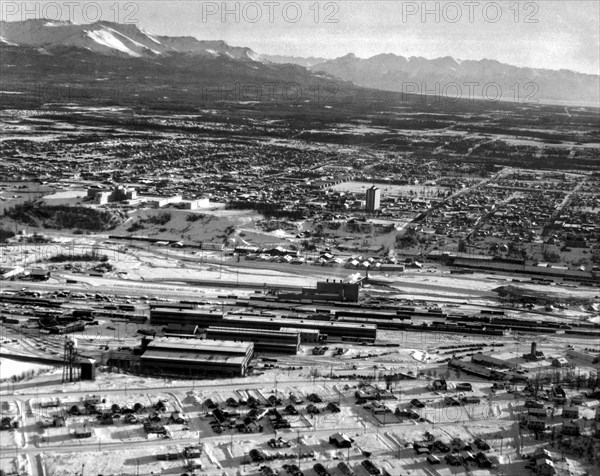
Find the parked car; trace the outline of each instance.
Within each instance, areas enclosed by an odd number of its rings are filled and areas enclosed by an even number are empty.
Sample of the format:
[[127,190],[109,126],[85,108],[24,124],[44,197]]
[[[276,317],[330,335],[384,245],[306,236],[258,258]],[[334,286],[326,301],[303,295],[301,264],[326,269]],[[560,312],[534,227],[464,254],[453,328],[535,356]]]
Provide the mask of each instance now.
[[283,469],[293,476],[304,476],[303,472],[301,471],[299,467],[294,464],[285,464],[284,466],[283,464]]
[[460,406],[460,402],[456,399],[452,397],[445,397],[444,400],[445,405],[450,406]]
[[424,408],[425,406],[425,404],[419,400],[415,398],[416,399],[412,399],[410,403],[415,407],[418,408]]
[[447,454],[449,455],[446,455],[444,459],[445,459],[446,463],[450,465],[451,466],[459,466],[461,465],[461,461],[455,456],[451,454]]
[[482,439],[480,438],[475,438],[474,440],[474,444],[476,445],[478,449],[485,451],[490,450],[490,445]]
[[250,450],[249,455],[253,462],[261,463],[265,461],[267,459],[265,453],[259,449],[254,448]]
[[317,474],[319,476],[331,476],[330,474],[324,466],[320,463],[316,463],[313,467],[313,469]]
[[450,449],[450,447],[446,444],[443,442],[439,440],[438,440],[434,442],[432,446],[433,448],[434,449],[442,453],[447,453]]
[[362,460],[361,464],[369,473],[370,474],[374,476],[377,476],[381,474],[381,471],[369,460]]
[[239,405],[238,401],[233,398],[229,397],[226,401],[227,406],[234,407],[240,406]]

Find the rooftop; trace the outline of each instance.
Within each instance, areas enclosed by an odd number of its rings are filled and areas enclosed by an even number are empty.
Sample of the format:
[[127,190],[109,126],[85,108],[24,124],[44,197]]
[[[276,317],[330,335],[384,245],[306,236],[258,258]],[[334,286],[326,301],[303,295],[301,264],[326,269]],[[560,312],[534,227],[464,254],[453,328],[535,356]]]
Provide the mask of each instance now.
[[320,327],[368,329],[377,330],[377,324],[369,324],[353,323],[345,321],[327,321],[307,319],[303,319],[285,318],[280,316],[274,317],[267,317],[255,315],[229,315],[224,317],[224,320],[231,321],[240,320],[260,322],[275,322],[279,323],[284,327],[303,327],[307,325],[311,326]]
[[242,365],[247,361],[246,355],[233,356],[224,354],[215,354],[204,351],[196,352],[183,352],[160,350],[147,350],[141,357],[141,361],[162,361],[187,362],[196,364],[205,363],[216,363]]
[[199,353],[214,353],[222,355],[225,353],[230,354],[237,354],[244,355],[248,353],[249,349],[252,345],[251,343],[243,343],[230,341],[190,339],[163,337],[157,337],[148,344],[148,349],[144,354],[145,357],[149,351],[159,351],[157,352],[174,351],[185,352],[189,354],[190,352]]

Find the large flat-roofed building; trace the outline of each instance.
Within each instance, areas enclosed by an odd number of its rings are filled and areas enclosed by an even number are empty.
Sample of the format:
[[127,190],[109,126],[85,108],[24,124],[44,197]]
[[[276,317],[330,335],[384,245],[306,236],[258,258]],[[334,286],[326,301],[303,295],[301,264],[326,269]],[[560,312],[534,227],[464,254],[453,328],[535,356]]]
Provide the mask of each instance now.
[[318,344],[320,340],[320,333],[318,329],[310,329],[306,328],[302,329],[286,327],[282,327],[281,330],[293,331],[298,333],[300,340],[300,344]]
[[351,283],[339,281],[340,282],[326,280],[317,283],[316,294],[327,294],[336,295],[339,301],[343,301],[358,302],[360,285],[359,283]]
[[291,292],[277,294],[280,300],[297,300],[326,301],[349,302],[358,302],[361,284],[333,280],[328,280],[317,282],[316,288],[303,288],[300,294]]
[[465,361],[456,358],[452,358],[447,364],[449,368],[458,369],[466,373],[480,377],[488,379],[502,379],[504,378],[503,374],[499,372],[474,363]]
[[14,266],[16,267],[0,267],[0,279],[9,279],[17,276],[23,273],[25,269],[19,266]]
[[326,335],[330,339],[357,341],[374,342],[376,338],[377,324],[354,323],[342,321],[332,321],[313,319],[303,319],[275,316],[276,317],[247,314],[239,314],[223,316],[222,312],[213,312],[198,309],[192,310],[184,309],[180,310],[155,308],[150,310],[150,321],[152,325],[166,325],[174,323],[182,325],[196,325],[200,329],[205,329],[209,327],[221,327],[251,329],[263,329],[279,331],[283,328],[290,328],[301,332],[301,342],[309,342],[304,337],[304,330],[319,331],[317,337]]
[[193,324],[184,324],[170,323],[163,329],[165,337],[195,338],[198,331],[198,326]]
[[228,340],[236,342],[253,342],[255,352],[270,352],[284,354],[297,354],[300,343],[300,335],[298,331],[282,329],[278,330],[264,329],[255,329],[211,326],[206,329],[206,338],[216,340]]
[[471,361],[476,364],[481,365],[487,367],[493,367],[503,369],[516,369],[517,365],[507,360],[501,359],[488,355],[480,353],[476,353],[471,357]]
[[163,373],[170,374],[174,373],[199,376],[216,376],[239,377],[246,375],[249,363],[254,353],[254,345],[250,342],[240,342],[209,340],[168,338],[162,337],[153,339],[143,339],[142,344],[143,353],[140,358],[141,369],[149,373],[159,374]]
[[373,342],[376,340],[377,328],[377,324],[348,323],[350,322],[287,318],[278,316],[272,317],[242,314],[244,315],[229,315],[224,317],[219,325],[229,327],[236,327],[260,329],[269,329],[278,330],[282,328],[291,328],[300,330],[309,329],[318,330],[321,336],[327,336],[330,340],[335,339],[339,340]]
[[174,323],[181,325],[195,325],[202,329],[210,326],[219,326],[223,317],[223,313],[200,309],[176,309],[172,307],[158,307],[150,309],[150,323],[153,325],[168,325]]

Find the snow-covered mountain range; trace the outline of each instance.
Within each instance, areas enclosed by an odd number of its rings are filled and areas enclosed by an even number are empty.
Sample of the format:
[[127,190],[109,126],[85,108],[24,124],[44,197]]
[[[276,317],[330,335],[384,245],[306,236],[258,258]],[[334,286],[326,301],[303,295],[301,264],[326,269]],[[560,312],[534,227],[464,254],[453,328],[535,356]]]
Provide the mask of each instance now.
[[[62,74],[86,75],[89,81],[99,72],[88,63],[102,64],[115,78],[126,70],[144,71],[144,81],[150,82],[154,71],[160,70],[160,78],[170,69],[184,84],[188,73],[219,80],[238,79],[242,81],[297,81],[303,84],[332,80],[353,87],[363,87],[388,91],[464,98],[496,98],[516,102],[544,102],[590,104],[600,104],[600,76],[580,73],[562,69],[553,70],[517,67],[489,59],[461,61],[450,57],[431,59],[384,54],[361,60],[353,54],[330,60],[316,57],[291,57],[255,53],[251,48],[231,46],[224,42],[199,40],[193,37],[174,37],[153,35],[133,24],[122,24],[104,21],[88,24],[33,19],[19,22],[0,22],[0,67],[23,80],[32,80],[57,70]],[[20,76],[12,69],[22,67]],[[54,58],[42,60],[41,55]]]
[[[392,54],[382,54],[364,59],[359,58],[352,53],[342,57],[306,66],[314,72],[323,72],[364,87],[400,92],[412,92],[462,98],[479,97],[494,98],[499,94],[502,99],[517,102],[545,101],[550,102],[572,102],[586,104],[600,104],[600,76],[580,73],[563,69],[554,70],[519,67],[489,59],[477,60],[458,60],[451,57],[428,59],[421,57],[405,57]],[[280,64],[286,63],[306,65],[296,58],[277,57],[273,60]]]
[[71,47],[87,49],[92,52],[108,55],[131,57],[152,57],[180,53],[205,57],[226,56],[233,59],[261,61],[260,56],[248,48],[231,46],[222,41],[201,41],[192,37],[173,37],[152,35],[135,25],[101,21],[89,24],[76,24],[66,21],[53,21],[33,19],[19,22],[0,22],[0,42],[11,45],[41,48],[50,51],[60,47]]

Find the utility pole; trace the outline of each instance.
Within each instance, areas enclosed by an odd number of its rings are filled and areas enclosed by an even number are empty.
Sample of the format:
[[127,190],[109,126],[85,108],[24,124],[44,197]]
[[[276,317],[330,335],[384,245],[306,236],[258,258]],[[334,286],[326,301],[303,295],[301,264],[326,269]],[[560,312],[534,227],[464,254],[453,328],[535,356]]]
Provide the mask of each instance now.
[[301,431],[297,430],[297,436],[298,454],[298,467],[300,470],[301,462],[300,443],[299,434],[299,432]]

